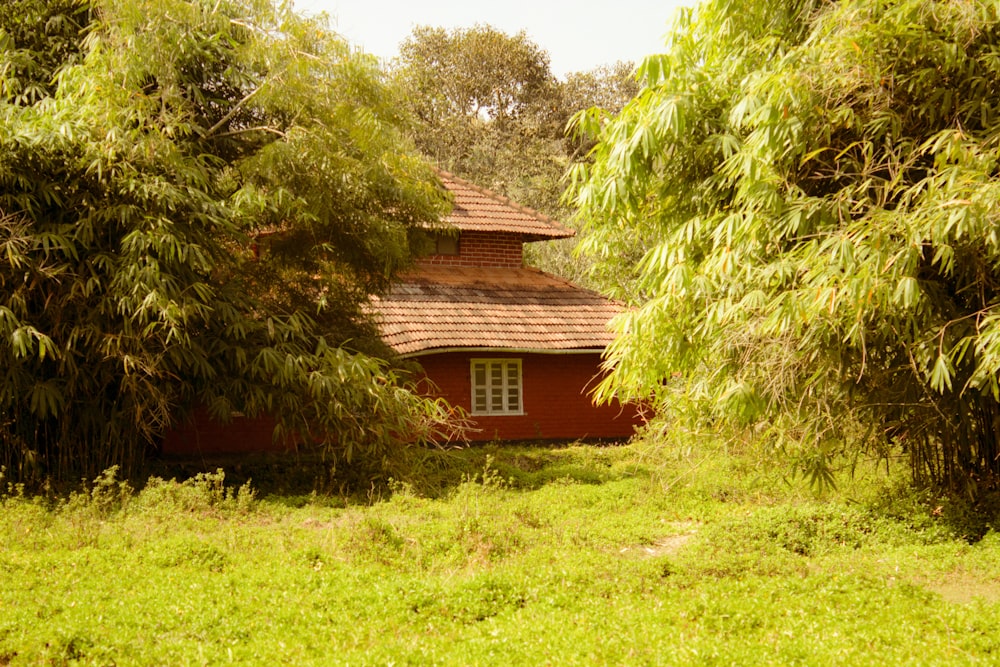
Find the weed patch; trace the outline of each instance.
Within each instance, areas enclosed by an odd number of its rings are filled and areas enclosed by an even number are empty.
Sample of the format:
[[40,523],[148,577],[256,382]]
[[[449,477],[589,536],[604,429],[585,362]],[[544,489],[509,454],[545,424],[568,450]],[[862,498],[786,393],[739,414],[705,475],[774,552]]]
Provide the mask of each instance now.
[[151,564],[163,568],[187,567],[215,572],[223,572],[230,561],[230,557],[225,551],[205,540],[186,536],[182,536],[155,542],[151,548],[146,552],[146,556]]

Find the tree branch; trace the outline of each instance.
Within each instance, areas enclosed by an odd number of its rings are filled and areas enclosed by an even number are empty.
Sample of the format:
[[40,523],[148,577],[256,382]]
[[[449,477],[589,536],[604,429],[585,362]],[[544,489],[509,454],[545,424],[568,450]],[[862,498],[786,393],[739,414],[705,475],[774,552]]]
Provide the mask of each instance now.
[[202,136],[203,139],[209,137],[234,117],[245,104],[253,97],[262,90],[265,84],[262,84],[250,92],[237,102],[230,111],[206,132]]
[[218,134],[217,138],[232,136],[255,131],[261,131],[271,133],[283,138],[287,138],[287,134],[275,128],[268,126],[257,126],[238,130],[229,131]]

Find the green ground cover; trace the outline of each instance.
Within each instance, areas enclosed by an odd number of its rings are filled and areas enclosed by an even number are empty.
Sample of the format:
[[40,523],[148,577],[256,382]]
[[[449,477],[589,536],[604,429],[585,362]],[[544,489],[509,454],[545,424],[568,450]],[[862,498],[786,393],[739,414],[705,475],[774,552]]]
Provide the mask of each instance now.
[[428,455],[411,484],[396,483],[360,502],[325,496],[256,496],[250,487],[226,489],[217,474],[182,483],[154,480],[137,494],[109,477],[65,499],[25,497],[8,487],[0,514],[0,664],[371,664],[648,664],[915,665],[994,664],[1000,660],[1000,536],[958,506],[907,490],[884,474],[864,468],[822,499],[784,478],[781,464],[709,443],[691,449],[637,444],[623,447],[485,448]]

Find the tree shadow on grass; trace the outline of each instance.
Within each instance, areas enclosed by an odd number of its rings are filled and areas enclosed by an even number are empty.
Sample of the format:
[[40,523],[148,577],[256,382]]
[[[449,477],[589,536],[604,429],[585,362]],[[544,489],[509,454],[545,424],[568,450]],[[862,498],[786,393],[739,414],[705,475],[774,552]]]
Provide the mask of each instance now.
[[205,472],[225,471],[225,485],[237,487],[249,481],[260,497],[271,497],[284,502],[305,502],[319,498],[344,503],[368,502],[389,497],[395,484],[405,484],[412,492],[425,497],[441,497],[467,481],[499,480],[512,489],[534,490],[553,482],[597,485],[627,477],[649,475],[648,471],[626,461],[626,453],[620,443],[574,441],[535,443],[488,443],[449,448],[411,448],[385,472],[354,474],[349,470],[331,471],[329,464],[317,455],[295,454],[262,454],[192,459],[162,458],[149,461],[146,476],[183,480]]
[[427,497],[441,497],[461,484],[470,481],[483,481],[487,478],[503,482],[508,488],[519,490],[535,490],[554,482],[598,485],[625,478],[650,474],[645,469],[635,466],[620,442],[571,442],[519,443],[492,443],[466,446],[462,448],[414,452],[404,481],[414,492]]

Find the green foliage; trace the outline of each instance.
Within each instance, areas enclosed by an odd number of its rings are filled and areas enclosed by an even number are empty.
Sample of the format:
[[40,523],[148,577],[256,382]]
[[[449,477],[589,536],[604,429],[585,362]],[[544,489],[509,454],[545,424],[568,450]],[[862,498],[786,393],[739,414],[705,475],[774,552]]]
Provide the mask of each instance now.
[[18,104],[32,104],[54,93],[56,82],[54,76],[58,69],[70,63],[82,60],[84,50],[82,41],[90,26],[92,18],[91,3],[79,0],[9,0],[0,9],[0,51],[4,52],[0,74],[0,96]]
[[558,83],[549,68],[548,54],[523,33],[510,36],[487,25],[449,31],[440,28],[418,27],[401,46],[396,72],[416,122],[412,133],[417,146],[438,165],[480,185],[512,197],[524,204],[546,210],[558,199],[558,192],[551,192],[563,169],[558,159],[561,124]]
[[[549,156],[535,156],[515,166],[523,173],[539,173],[541,177],[533,178],[529,187],[542,191],[529,199],[537,209],[568,225],[572,225],[573,211],[563,196],[566,184],[565,174],[573,164],[589,159],[589,152],[594,146],[594,138],[566,130],[572,115],[590,108],[595,116],[617,114],[640,90],[633,63],[620,61],[612,65],[601,66],[590,71],[569,73],[564,81],[559,83],[558,96],[550,102],[558,108],[561,142],[548,145]],[[571,238],[532,244],[525,247],[526,262],[589,287],[596,287],[590,275],[592,259],[575,252],[576,240]],[[519,197],[529,193],[516,192],[512,195],[517,202]]]
[[[69,500],[0,494],[0,657],[10,665],[57,664],[454,664],[991,664],[1000,638],[994,619],[1000,607],[1000,538],[992,531],[973,545],[954,532],[930,493],[909,491],[868,466],[864,476],[837,476],[844,495],[813,499],[784,484],[780,475],[754,452],[736,454],[706,437],[695,452],[684,443],[659,440],[622,447],[516,447],[434,452],[457,469],[451,489],[435,499],[397,481],[391,498],[336,507],[320,501],[289,509],[282,498],[265,498],[242,508],[218,471],[184,483],[155,479],[138,491],[122,492],[112,471],[84,487]],[[96,495],[124,501],[96,514]]]
[[511,122],[531,111],[551,90],[553,79],[549,69],[547,53],[528,39],[523,31],[512,37],[489,26],[452,30],[423,26],[416,28],[400,49],[406,79],[412,84],[415,99],[411,101],[420,111],[423,119],[433,124],[443,118],[488,119],[502,123]]
[[775,441],[794,446],[817,482],[827,482],[826,463],[838,450],[899,445],[908,454],[914,479],[975,493],[995,487],[1000,473],[1000,350],[997,323],[1000,246],[994,218],[1000,118],[993,90],[999,85],[1000,20],[993,3],[919,0],[827,2],[716,1],[681,16],[664,55],[648,58],[639,71],[646,87],[615,120],[603,126],[596,115],[579,115],[575,126],[600,139],[592,165],[581,165],[574,174],[574,192],[588,231],[582,249],[598,259],[597,276],[612,293],[638,306],[617,323],[622,335],[608,354],[614,374],[601,391],[669,406],[681,392],[711,423],[766,427]]
[[381,465],[389,448],[424,437],[442,424],[442,407],[416,398],[384,362],[354,350],[376,350],[362,307],[408,259],[411,237],[422,224],[436,220],[445,203],[429,172],[400,133],[399,103],[373,59],[355,54],[324,25],[291,13],[290,6],[250,0],[107,0],[54,2],[19,0],[0,9],[0,374],[0,464],[21,479],[90,477],[115,464],[129,476],[168,426],[199,404],[216,416],[272,414],[281,420],[275,437],[325,445],[334,463]]
[[152,477],[147,480],[138,499],[138,510],[151,516],[160,515],[165,520],[187,513],[250,513],[257,505],[256,492],[248,481],[237,488],[225,485],[225,472],[219,468],[213,473],[200,473],[182,482]]
[[[634,62],[620,61],[610,65],[600,66],[591,71],[570,73],[560,87],[561,103],[564,112],[571,116],[585,110],[590,110],[590,117],[601,116],[611,117],[620,113],[626,104],[640,92],[641,86],[636,74]],[[566,133],[567,151],[572,162],[584,159],[586,155],[594,146],[593,138],[582,134],[570,132]],[[568,116],[564,123],[569,121]]]

